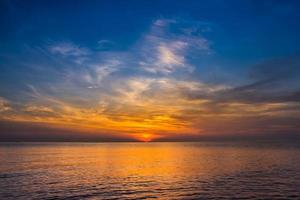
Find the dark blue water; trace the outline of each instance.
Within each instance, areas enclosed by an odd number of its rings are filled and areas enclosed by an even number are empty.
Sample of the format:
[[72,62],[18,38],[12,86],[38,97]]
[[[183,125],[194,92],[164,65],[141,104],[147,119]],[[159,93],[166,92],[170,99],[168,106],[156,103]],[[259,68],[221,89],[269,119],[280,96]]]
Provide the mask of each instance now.
[[23,143],[1,143],[0,148],[0,199],[117,199],[300,199],[300,148],[296,146],[283,145],[252,145],[228,143]]

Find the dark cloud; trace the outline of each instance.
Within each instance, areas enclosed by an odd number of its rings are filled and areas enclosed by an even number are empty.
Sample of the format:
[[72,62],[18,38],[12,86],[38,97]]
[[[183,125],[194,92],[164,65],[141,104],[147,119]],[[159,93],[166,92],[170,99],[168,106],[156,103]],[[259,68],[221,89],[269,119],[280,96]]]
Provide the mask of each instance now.
[[300,82],[299,78],[300,74],[300,56],[298,53],[297,55],[284,58],[280,59],[274,59],[254,66],[250,69],[249,73],[250,83],[249,83],[231,88],[215,91],[217,92],[208,93],[204,91],[192,90],[186,90],[182,91],[183,96],[187,98],[192,100],[199,99],[207,99],[213,102],[218,103],[227,102],[254,103],[272,103],[295,102],[300,102]]
[[8,121],[0,121],[0,142],[42,142],[46,141],[49,142],[53,141],[58,142],[58,141],[69,142],[133,142],[137,140],[127,137],[123,136],[125,135],[120,136],[104,133],[78,131],[76,130],[71,130],[67,128],[56,128],[48,126],[50,125],[39,123],[32,123]]
[[296,91],[287,92],[283,91],[284,92],[268,91],[262,91],[258,88],[256,86],[250,87],[252,86],[242,86],[244,87],[239,87],[220,93],[215,96],[215,101],[218,102],[230,102],[251,103],[274,103],[295,102],[299,102],[300,100],[300,90]]
[[298,78],[300,74],[300,54],[295,56],[291,56],[281,59],[274,59],[258,65],[252,67],[250,71],[250,78],[254,79],[254,82],[252,83],[240,86],[222,92],[216,95],[217,100],[224,101],[233,101],[249,103],[265,103],[269,102],[273,103],[288,102],[299,102],[300,98],[299,97],[300,91],[299,82]]
[[261,80],[280,81],[296,77],[300,74],[300,54],[295,54],[297,55],[287,56],[289,57],[279,58],[273,59],[257,65],[253,66],[250,72],[250,77],[256,80]]

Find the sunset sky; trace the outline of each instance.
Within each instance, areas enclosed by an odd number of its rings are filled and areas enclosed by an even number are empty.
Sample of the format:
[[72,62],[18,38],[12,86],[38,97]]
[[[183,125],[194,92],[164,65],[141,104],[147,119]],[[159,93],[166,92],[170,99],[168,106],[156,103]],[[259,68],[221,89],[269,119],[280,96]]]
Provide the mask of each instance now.
[[195,140],[208,137],[219,138],[233,137],[246,138],[253,136],[279,137],[288,137],[299,136],[300,132],[300,1],[223,1],[219,0],[205,1],[140,1],[17,1],[1,0],[0,8],[0,141],[148,141]]

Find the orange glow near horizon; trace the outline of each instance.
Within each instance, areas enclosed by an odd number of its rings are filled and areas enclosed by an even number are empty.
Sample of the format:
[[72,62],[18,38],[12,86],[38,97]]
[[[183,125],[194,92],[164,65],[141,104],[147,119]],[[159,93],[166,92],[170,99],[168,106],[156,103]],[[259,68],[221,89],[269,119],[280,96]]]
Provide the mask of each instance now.
[[144,133],[143,135],[142,133],[140,140],[144,142],[150,142],[153,138],[153,136],[152,135],[148,133]]
[[[95,104],[77,105],[64,99],[57,97],[50,96],[35,90],[30,94],[36,99],[28,104],[15,106],[7,100],[2,99],[2,114],[0,120],[16,123],[24,123],[57,129],[64,131],[69,130],[85,134],[96,134],[100,135],[133,139],[144,142],[149,142],[155,139],[160,138],[183,137],[193,135],[215,134],[220,135],[235,133],[236,134],[242,134],[254,132],[268,132],[268,126],[264,131],[264,127],[253,128],[258,116],[264,116],[265,120],[270,120],[278,118],[285,117],[286,113],[278,111],[295,105],[288,103],[271,103],[253,104],[230,102],[222,102],[217,104],[207,99],[189,99],[182,95],[182,90],[198,90],[204,87],[209,91],[218,89],[188,81],[184,82],[171,79],[131,79],[125,83],[130,89],[123,90],[118,87],[118,94],[102,96],[102,100]],[[155,94],[157,94],[150,98],[144,93],[149,90]],[[277,126],[277,132],[281,128],[286,131],[288,126]],[[153,86],[160,86],[159,90]]]

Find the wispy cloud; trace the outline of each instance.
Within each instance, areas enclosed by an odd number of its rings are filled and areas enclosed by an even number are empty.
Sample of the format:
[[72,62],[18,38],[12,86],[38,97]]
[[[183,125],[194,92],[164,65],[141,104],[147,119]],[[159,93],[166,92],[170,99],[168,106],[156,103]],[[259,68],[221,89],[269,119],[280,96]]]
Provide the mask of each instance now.
[[[191,50],[196,51],[209,53],[213,50],[211,50],[209,41],[200,34],[192,34],[193,32],[197,32],[198,28],[191,25],[187,26],[183,24],[179,21],[167,19],[159,19],[153,22],[150,32],[147,34],[145,36],[141,42],[141,49],[144,59],[140,61],[140,65],[145,71],[153,73],[157,73],[168,74],[174,72],[178,69],[184,69],[189,72],[193,72],[193,67],[186,58]],[[191,31],[187,31],[188,28]]]
[[86,74],[85,75],[85,80],[92,85],[88,87],[90,88],[94,88],[100,85],[101,81],[106,77],[110,75],[110,74],[118,71],[120,67],[121,62],[117,60],[109,60],[102,64],[98,64],[92,65],[90,66],[91,70],[91,71]]
[[113,46],[114,48],[115,43],[112,41],[104,39],[100,40],[97,42],[97,50],[110,50]]
[[54,112],[53,109],[52,109],[49,107],[43,106],[29,105],[25,107],[24,110],[24,111],[32,113],[50,113]]
[[174,41],[174,42],[166,44],[167,43],[161,43],[155,48],[156,54],[153,58],[148,58],[146,62],[142,61],[141,60],[140,65],[145,71],[153,73],[157,73],[162,72],[160,73],[166,74],[174,72],[176,69],[181,68],[187,68],[191,71],[192,71],[192,67],[188,64],[186,62],[185,58],[182,54],[185,49],[187,45],[186,43],[179,41]]
[[89,53],[89,51],[85,48],[83,48],[79,46],[69,42],[63,42],[59,43],[56,43],[50,46],[49,47],[50,52],[64,56],[81,56],[88,55]]

